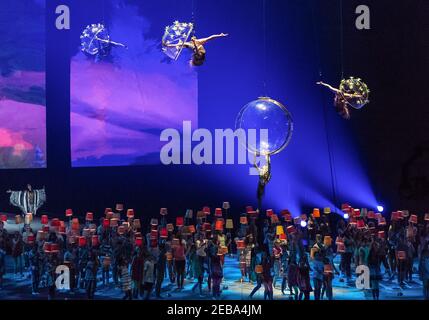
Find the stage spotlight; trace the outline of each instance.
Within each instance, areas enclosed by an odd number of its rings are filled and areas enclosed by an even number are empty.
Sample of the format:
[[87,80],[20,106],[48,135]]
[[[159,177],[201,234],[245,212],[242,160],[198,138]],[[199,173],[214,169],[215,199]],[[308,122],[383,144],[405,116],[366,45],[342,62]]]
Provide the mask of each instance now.
[[344,213],[343,217],[345,218],[343,219],[349,219],[349,214],[348,213]]
[[307,222],[303,220],[300,222],[301,227],[305,228],[307,226]]
[[384,211],[384,207],[380,205],[377,205],[377,208],[378,212],[382,213]]

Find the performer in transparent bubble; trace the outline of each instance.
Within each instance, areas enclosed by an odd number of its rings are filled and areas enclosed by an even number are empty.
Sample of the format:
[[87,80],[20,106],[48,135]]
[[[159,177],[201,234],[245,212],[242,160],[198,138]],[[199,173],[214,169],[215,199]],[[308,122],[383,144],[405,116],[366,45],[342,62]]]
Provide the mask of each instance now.
[[81,41],[81,50],[89,56],[94,57],[98,60],[109,55],[113,47],[120,47],[127,48],[127,46],[121,43],[117,42],[111,40],[108,31],[104,25],[100,23],[89,25],[85,28],[80,37]]
[[190,41],[187,41],[193,29],[192,23],[182,23],[175,21],[172,26],[167,26],[163,39],[163,51],[171,58],[176,60],[179,56],[183,48],[186,48],[192,50],[192,58],[190,62],[192,66],[201,66],[205,62],[206,52],[204,45],[208,42],[215,39],[225,37],[229,34],[220,33],[204,38],[198,38],[194,36],[191,37]]
[[335,88],[332,86],[321,81],[317,82],[317,84],[324,86],[328,88],[335,93],[334,103],[337,113],[345,119],[350,119],[351,114],[350,111],[350,107],[358,110],[364,107],[369,102],[368,97],[370,92],[367,86],[361,79],[357,78],[350,77],[349,79],[343,79],[340,84],[339,88]]
[[[271,178],[271,156],[280,152],[288,145],[291,139],[293,131],[293,121],[291,115],[284,105],[277,101],[268,97],[261,97],[256,100],[250,102],[242,108],[236,119],[236,129],[243,129],[248,132],[248,130],[255,130],[262,136],[258,139],[248,139],[245,146],[255,157],[254,165],[257,170],[259,177],[257,192],[257,196],[259,203],[259,208],[261,208],[261,202],[265,192],[265,188]],[[262,130],[266,130],[267,135],[263,138],[262,134]]]

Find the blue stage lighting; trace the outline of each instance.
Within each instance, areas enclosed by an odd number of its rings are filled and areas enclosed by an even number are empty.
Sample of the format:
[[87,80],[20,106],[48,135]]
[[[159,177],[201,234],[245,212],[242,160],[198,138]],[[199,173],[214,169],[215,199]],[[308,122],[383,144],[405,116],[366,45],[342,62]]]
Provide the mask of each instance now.
[[378,212],[380,212],[380,213],[384,211],[384,207],[380,205],[378,205],[377,208]]
[[348,213],[344,213],[343,217],[345,218],[343,219],[349,219],[349,214]]
[[303,220],[300,222],[301,227],[305,228],[307,226],[307,222]]

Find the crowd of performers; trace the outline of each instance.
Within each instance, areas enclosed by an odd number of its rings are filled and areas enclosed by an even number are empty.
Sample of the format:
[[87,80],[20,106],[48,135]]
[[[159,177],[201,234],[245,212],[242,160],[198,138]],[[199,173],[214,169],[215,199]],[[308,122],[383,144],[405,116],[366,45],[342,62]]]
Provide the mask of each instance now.
[[[388,223],[382,215],[365,209],[354,209],[344,204],[342,208],[346,218],[336,218],[327,208],[293,218],[287,209],[276,215],[271,209],[263,213],[249,208],[234,221],[228,213],[229,203],[225,202],[222,207],[211,210],[207,206],[194,214],[192,210],[187,210],[184,216],[175,218],[175,224],[168,220],[167,209],[162,208],[159,216],[151,219],[146,229],[130,208],[125,213],[121,204],[114,211],[108,207],[97,225],[93,213],[87,213],[84,222],[73,216],[72,210],[68,209],[64,220],[40,216],[41,228],[35,231],[32,214],[18,215],[13,222],[5,215],[0,215],[0,288],[6,271],[5,261],[8,254],[13,258],[15,278],[31,277],[31,291],[36,296],[42,289],[47,290],[49,299],[55,298],[57,287],[55,283],[57,266],[64,265],[70,269],[70,291],[75,293],[85,290],[88,299],[93,299],[98,288],[115,286],[123,290],[123,299],[165,298],[166,286],[178,291],[183,290],[185,281],[193,284],[192,291],[196,296],[220,299],[222,290],[228,288],[223,280],[225,256],[230,256],[241,271],[241,277],[235,281],[252,283],[256,285],[249,295],[251,299],[258,290],[264,289],[264,299],[273,299],[273,288],[277,288],[292,300],[333,299],[332,281],[335,275],[352,287],[356,266],[365,265],[370,269],[370,290],[374,299],[379,299],[379,282],[384,279],[402,285],[413,280],[411,275],[418,273],[423,283],[423,298],[429,300],[429,213],[419,220],[417,216],[404,211],[393,212]],[[17,223],[20,231],[9,232],[5,226]],[[334,257],[340,255],[339,264],[334,264]]]

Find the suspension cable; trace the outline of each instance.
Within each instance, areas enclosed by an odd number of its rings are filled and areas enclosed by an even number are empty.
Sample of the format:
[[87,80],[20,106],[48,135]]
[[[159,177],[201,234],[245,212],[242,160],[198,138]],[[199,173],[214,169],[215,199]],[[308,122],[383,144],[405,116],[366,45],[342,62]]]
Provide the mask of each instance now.
[[262,14],[263,34],[263,80],[262,84],[263,88],[263,95],[268,97],[267,92],[267,86],[266,82],[267,74],[267,21],[266,14],[267,16],[266,0],[262,0]]
[[343,0],[339,0],[339,10],[340,30],[340,55],[341,75],[341,81],[344,77],[344,35],[343,16]]
[[[333,197],[334,204],[337,208],[339,205],[337,195],[337,183],[335,165],[335,160],[333,150],[333,145],[330,132],[330,128],[328,118],[329,107],[326,101],[324,91],[320,88],[320,97],[323,108],[323,119],[325,130],[329,163],[329,167],[331,179],[332,199]],[[322,57],[321,53],[320,38],[318,35],[316,26],[318,25],[316,23],[315,4],[314,0],[311,5],[312,18],[313,28],[313,32],[314,42],[316,46],[316,51],[318,63],[318,75],[320,80],[322,80],[323,76]]]

